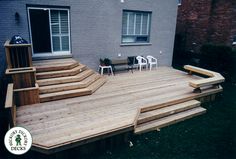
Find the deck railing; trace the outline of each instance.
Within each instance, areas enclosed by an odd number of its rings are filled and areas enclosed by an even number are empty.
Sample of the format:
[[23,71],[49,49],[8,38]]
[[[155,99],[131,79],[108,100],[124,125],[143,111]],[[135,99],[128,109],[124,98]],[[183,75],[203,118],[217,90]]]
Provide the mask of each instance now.
[[6,98],[5,105],[5,110],[6,108],[9,114],[9,124],[10,128],[15,126],[16,122],[16,106],[14,102],[14,97],[13,84],[11,83],[9,84],[8,85]]

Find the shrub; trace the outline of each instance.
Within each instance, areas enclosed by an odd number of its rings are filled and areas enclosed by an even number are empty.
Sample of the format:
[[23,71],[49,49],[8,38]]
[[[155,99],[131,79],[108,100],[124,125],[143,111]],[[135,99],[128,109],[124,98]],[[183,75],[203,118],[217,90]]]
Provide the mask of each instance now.
[[201,47],[200,52],[200,67],[201,67],[218,72],[222,74],[228,80],[232,80],[232,78],[236,72],[235,61],[236,63],[236,51],[234,50],[232,50],[232,48],[228,46],[222,45],[205,44]]

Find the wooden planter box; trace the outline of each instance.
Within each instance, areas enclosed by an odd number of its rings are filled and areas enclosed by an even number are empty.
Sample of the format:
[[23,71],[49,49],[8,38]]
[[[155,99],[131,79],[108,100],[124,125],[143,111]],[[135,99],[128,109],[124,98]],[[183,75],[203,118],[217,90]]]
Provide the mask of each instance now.
[[9,68],[13,68],[28,67],[32,67],[32,57],[31,44],[10,44],[10,42],[11,41],[7,40],[4,45],[6,54],[6,59],[8,67]]
[[14,89],[28,88],[33,87],[35,86],[36,80],[36,69],[33,67],[25,67],[23,68],[7,69],[6,71],[6,75],[11,75],[14,85]]
[[18,106],[33,104],[38,103],[40,102],[39,95],[39,88],[38,84],[34,84],[36,85],[33,87],[18,89],[14,89],[15,104]]

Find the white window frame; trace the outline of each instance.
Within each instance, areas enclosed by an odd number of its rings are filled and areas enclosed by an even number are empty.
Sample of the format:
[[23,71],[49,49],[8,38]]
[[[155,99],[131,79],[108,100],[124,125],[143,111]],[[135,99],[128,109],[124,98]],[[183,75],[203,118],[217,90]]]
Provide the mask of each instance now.
[[[30,36],[30,40],[32,45],[32,56],[35,57],[43,57],[52,56],[56,56],[71,55],[71,41],[70,24],[70,13],[69,9],[65,8],[52,8],[44,7],[46,8],[42,7],[44,8],[36,7],[27,7],[28,19]],[[29,11],[30,9],[47,10],[49,13],[49,22],[50,36],[51,48],[51,52],[39,53],[34,53],[33,48],[32,34],[31,29],[30,15]],[[68,28],[69,44],[69,51],[53,51],[52,35],[51,20],[51,13],[50,11],[53,10],[66,10],[68,13]]]
[[181,6],[182,4],[182,0],[178,0],[178,6]]
[[[123,24],[122,26],[121,43],[124,44],[131,44],[146,43],[150,43],[150,38],[151,22],[151,18],[152,12],[148,11],[143,11],[127,10],[123,10],[122,15],[122,22],[123,20],[123,16],[124,12],[127,12],[127,26],[126,30],[127,28],[126,34],[123,34]],[[123,37],[125,37],[126,36],[133,36],[138,37],[138,36],[142,37],[143,36],[147,36],[147,41],[143,42],[136,41],[134,42],[123,42]],[[129,21],[130,13],[134,13],[134,29],[133,34],[129,34]],[[137,13],[141,13],[140,31],[140,33],[138,34],[136,34],[136,14],[139,14]],[[144,34],[142,33],[143,29],[142,31],[143,23],[143,13],[147,13],[148,17],[147,18],[147,27],[146,34]]]

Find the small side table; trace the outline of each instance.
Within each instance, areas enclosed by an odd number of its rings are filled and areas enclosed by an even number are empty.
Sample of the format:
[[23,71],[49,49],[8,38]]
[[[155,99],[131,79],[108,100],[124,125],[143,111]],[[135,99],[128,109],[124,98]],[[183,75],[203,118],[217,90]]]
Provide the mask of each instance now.
[[99,65],[99,72],[101,68],[101,75],[103,75],[104,69],[107,69],[109,74],[109,69],[111,71],[111,75],[115,75],[113,73],[112,66],[103,66]]

